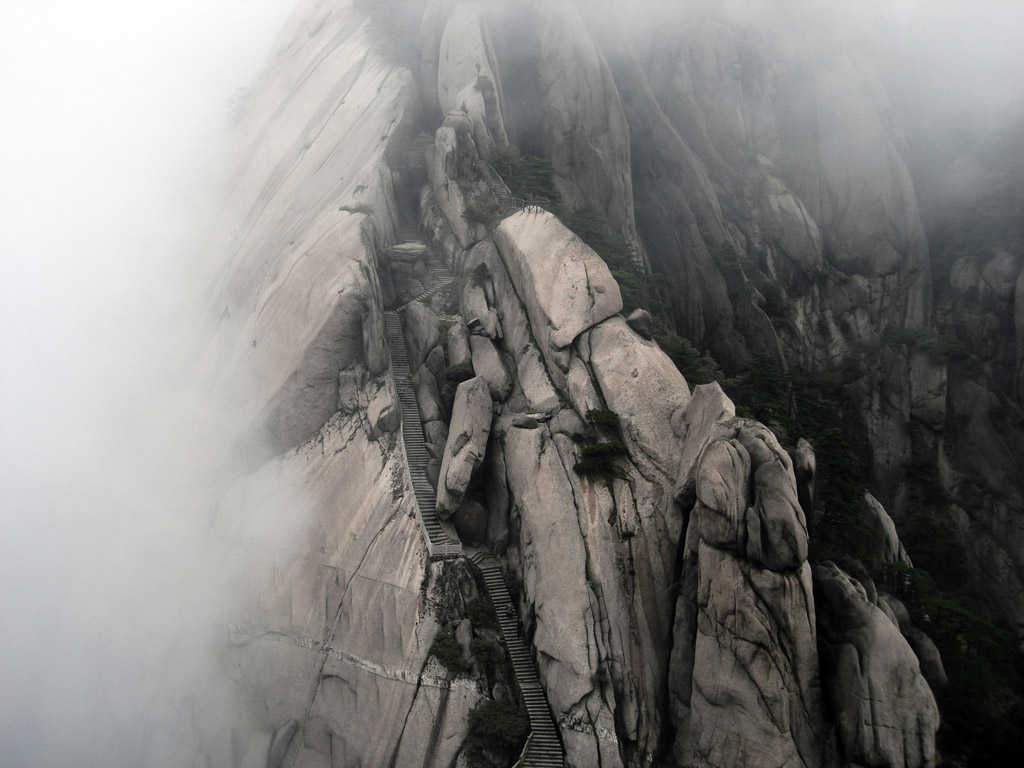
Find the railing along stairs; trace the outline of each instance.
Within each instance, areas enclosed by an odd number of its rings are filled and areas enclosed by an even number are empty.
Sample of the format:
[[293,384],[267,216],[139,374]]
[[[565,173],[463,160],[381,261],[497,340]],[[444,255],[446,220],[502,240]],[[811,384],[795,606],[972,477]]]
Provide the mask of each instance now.
[[503,218],[521,210],[532,211],[539,211],[547,208],[550,203],[549,199],[537,197],[526,200],[514,196],[511,191],[498,172],[487,161],[481,161],[479,169],[490,190],[498,202],[501,208],[501,214]]
[[[436,511],[436,491],[427,478],[428,453],[402,326],[401,313],[413,301],[427,298],[453,279],[447,269],[431,251],[428,259],[429,271],[424,290],[415,297],[399,304],[391,311],[384,312],[384,323],[401,413],[403,447],[408,475],[416,498],[416,512],[431,558],[456,557],[462,555],[462,543],[448,535],[441,526]],[[418,235],[405,232],[401,234],[404,244],[418,241]]]
[[[401,313],[412,301],[428,297],[454,279],[447,268],[431,250],[428,254],[429,273],[421,293],[415,298],[397,304],[394,310],[384,312],[384,322],[401,412],[403,448],[410,481],[416,497],[416,512],[431,558],[457,557],[463,554],[462,542],[448,535],[441,526],[436,513],[436,493],[426,474],[428,454],[402,327]],[[531,731],[516,766],[520,768],[564,768],[564,751],[531,655],[519,631],[519,620],[497,561],[490,553],[475,553],[471,559],[481,570],[488,595],[497,615],[512,668],[528,714]],[[401,233],[404,243],[417,242],[418,234]]]
[[564,751],[543,689],[538,678],[535,665],[527,646],[519,631],[519,622],[499,564],[495,558],[488,553],[476,552],[470,558],[481,570],[489,597],[496,612],[518,685],[522,693],[529,719],[531,732],[518,765],[524,768],[562,768],[564,764]]

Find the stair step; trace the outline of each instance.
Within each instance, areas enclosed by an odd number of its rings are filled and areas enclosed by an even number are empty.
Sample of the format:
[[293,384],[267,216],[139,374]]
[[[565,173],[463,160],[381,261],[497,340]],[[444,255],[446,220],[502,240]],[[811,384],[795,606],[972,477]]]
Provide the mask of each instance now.
[[[530,650],[518,635],[519,617],[503,616],[503,609],[511,600],[501,568],[491,553],[473,553],[470,559],[479,565],[490,601],[500,615],[499,622],[509,658],[529,716],[533,736],[523,763],[524,768],[564,768],[564,751],[558,739],[545,693],[541,687]],[[459,541],[448,536],[441,526],[436,514],[436,490],[426,477],[426,466],[431,457],[423,429],[418,401],[411,378],[409,357],[402,328],[401,312],[411,303],[406,301],[392,311],[384,313],[384,322],[395,380],[403,430],[403,443],[412,487],[418,508],[422,533],[432,546],[447,547],[460,545]],[[433,258],[429,258],[427,263],[430,275],[415,299],[424,299],[453,282],[447,266]],[[419,234],[400,229],[396,236],[404,243],[423,242]],[[506,207],[515,207],[504,189],[498,197]]]

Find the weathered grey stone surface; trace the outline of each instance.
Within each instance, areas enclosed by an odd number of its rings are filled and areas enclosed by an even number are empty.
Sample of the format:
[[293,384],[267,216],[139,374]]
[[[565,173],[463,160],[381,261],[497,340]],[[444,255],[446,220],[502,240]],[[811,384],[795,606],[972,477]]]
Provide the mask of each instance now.
[[485,241],[474,248],[472,254],[488,267],[489,276],[484,293],[492,298],[494,311],[500,316],[505,348],[510,351],[515,362],[515,378],[525,402],[524,407],[536,412],[550,412],[558,407],[559,397],[551,381],[551,377],[535,341],[527,314],[497,250],[492,241]]
[[461,317],[449,328],[447,341],[448,361],[452,366],[472,363],[472,357],[469,345],[469,333]]
[[473,474],[483,461],[491,428],[492,415],[492,397],[486,380],[479,376],[461,383],[457,388],[448,439],[444,452],[437,491],[437,510],[443,516],[449,516],[458,510]]
[[540,27],[538,31],[540,45],[539,72],[545,109],[544,141],[555,172],[555,184],[562,198],[572,207],[589,202],[605,215],[613,230],[639,251],[640,243],[635,230],[630,162],[629,129],[614,80],[604,56],[584,22],[585,10],[568,3],[540,5]]
[[932,639],[921,630],[915,627],[910,627],[903,633],[918,659],[922,674],[933,692],[939,691],[949,683],[940,652]]
[[590,410],[599,409],[602,404],[598,395],[586,364],[579,356],[573,355],[570,362],[566,382],[566,388],[573,406],[577,413],[585,415]]
[[933,430],[940,431],[944,426],[946,417],[947,371],[945,364],[934,360],[924,352],[917,350],[912,353],[910,359],[910,412],[912,417],[920,421]]
[[938,711],[931,691],[920,671],[918,660],[899,630],[868,598],[863,588],[831,562],[815,567],[815,582],[824,652],[823,671],[831,704],[836,715],[837,735],[849,760],[863,766],[904,766],[914,768],[935,765],[935,733],[939,725]]
[[894,522],[885,509],[871,493],[865,492],[862,501],[861,507],[864,517],[872,532],[873,542],[871,550],[873,561],[870,565],[874,567],[877,573],[882,573],[887,565],[901,563],[912,566],[910,559],[898,536]]
[[[215,430],[225,442],[239,436],[245,466],[223,478],[211,507],[211,534],[223,554],[217,566],[233,584],[223,615],[195,618],[218,626],[219,679],[208,682],[232,694],[205,712],[202,702],[189,703],[188,725],[200,733],[174,734],[193,754],[158,760],[158,765],[312,767],[339,765],[387,765],[399,753],[398,764],[423,764],[423,753],[437,726],[439,766],[451,760],[465,735],[467,711],[480,696],[473,691],[447,692],[420,676],[437,622],[421,611],[419,591],[428,557],[412,514],[411,494],[392,435],[399,421],[384,339],[375,253],[394,240],[393,174],[384,162],[416,112],[411,75],[379,55],[362,11],[351,2],[325,3],[304,2],[278,38],[277,52],[251,86],[247,110],[234,130],[236,150],[225,161],[229,190],[210,248],[210,319],[202,337],[209,340],[195,375],[226,408]],[[414,371],[436,344],[428,329],[413,351]],[[441,697],[450,695],[447,720],[438,726],[434,718]]]
[[[423,574],[423,539],[410,521],[409,492],[396,510],[393,500],[396,480],[401,494],[401,453],[386,453],[381,444],[369,441],[360,415],[336,416],[311,442],[236,482],[219,505],[213,531],[221,540],[239,542],[229,552],[228,563],[237,558],[243,594],[258,594],[258,602],[241,601],[231,606],[225,623],[234,627],[230,645],[222,651],[225,670],[247,704],[264,713],[267,725],[297,720],[303,745],[296,765],[317,765],[342,743],[349,758],[373,762],[387,757],[401,738],[403,720],[416,695],[416,681],[432,635],[432,621],[419,616],[418,591]],[[333,713],[350,710],[353,690],[379,698],[381,709],[340,718]],[[368,733],[378,733],[380,717],[388,711],[399,713],[386,741],[366,739]],[[336,656],[319,653],[316,643],[325,643],[338,650]],[[364,621],[371,612],[382,618],[377,624]],[[383,615],[380,606],[391,606]]]
[[766,427],[734,416],[734,409],[717,384],[696,387],[685,413],[686,438],[680,460],[676,496],[688,518],[669,669],[670,708],[678,725],[673,755],[680,764],[715,765],[779,765],[778,761],[820,766],[825,759],[825,718],[821,703],[810,569],[806,561],[807,535],[789,458]]
[[429,154],[428,170],[432,194],[430,200],[438,209],[443,219],[446,230],[456,242],[452,244],[462,248],[469,248],[477,239],[475,228],[467,222],[463,215],[465,210],[465,196],[457,182],[466,156],[475,153],[475,144],[471,150],[464,145],[472,141],[470,137],[471,125],[468,119],[449,116],[436,132],[434,145]]
[[421,366],[411,378],[415,389],[421,421],[425,423],[437,421],[443,421],[445,417],[436,380],[430,370],[425,366]]
[[622,304],[619,289],[603,261],[575,235],[550,214],[520,212],[505,219],[495,232],[495,240],[519,297],[524,301],[534,333],[541,345],[546,359],[550,350],[560,350],[569,345],[581,332],[621,310]]
[[644,340],[621,318],[612,318],[600,324],[589,333],[589,361],[608,407],[619,415],[622,435],[636,462],[649,463],[674,480],[680,442],[685,433],[683,416],[690,399],[689,389],[682,375],[663,351],[653,342]]
[[[433,48],[424,109],[446,115],[429,154],[422,218],[457,274],[485,262],[493,277],[461,294],[461,318],[448,334],[449,364],[473,362],[481,408],[472,427],[458,409],[446,442],[437,389],[441,367],[437,317],[416,304],[406,314],[429,453],[444,441],[438,499],[464,535],[496,545],[521,583],[524,617],[572,765],[646,765],[665,745],[669,710],[680,765],[823,766],[827,730],[817,676],[816,615],[806,557],[813,451],[798,447],[799,486],[787,456],[764,427],[740,418],[717,384],[690,388],[650,338],[649,318],[616,319],[622,298],[605,264],[548,213],[518,213],[498,227],[498,255],[482,227],[466,222],[463,183],[481,189],[474,162],[505,129],[476,80],[490,78],[500,102],[503,62],[489,40],[487,5],[433,2],[417,44]],[[250,576],[254,599],[239,606],[228,662],[257,716],[233,761],[278,747],[274,728],[293,719],[298,725],[287,765],[449,765],[466,733],[466,714],[481,696],[467,687],[442,688],[418,677],[436,625],[417,604],[425,556],[388,434],[398,426],[393,389],[380,375],[387,367],[372,246],[393,241],[392,173],[382,163],[390,138],[406,131],[410,76],[373,54],[362,18],[346,4],[310,4],[274,74],[266,75],[245,128],[251,144],[239,162],[222,292],[228,312],[206,365],[242,405],[232,419],[270,437],[271,446],[226,495],[215,523],[228,539],[249,536],[252,522],[269,522],[265,557]],[[594,203],[631,245],[640,246],[633,223],[634,182],[642,231],[658,244],[653,266],[673,275],[679,327],[704,348],[732,351],[731,365],[764,348],[824,371],[892,324],[915,328],[925,318],[928,278],[923,239],[901,145],[870,78],[838,56],[813,77],[786,34],[765,44],[742,23],[742,1],[654,33],[645,55],[595,36],[589,17],[562,3],[536,12],[541,126],[565,201]],[[871,472],[882,488],[893,488],[911,457],[907,423],[942,428],[947,399],[974,424],[967,433],[988,481],[1006,474],[992,447],[993,395],[946,382],[944,366],[884,344],[877,369],[850,384],[872,451]],[[842,668],[844,748],[862,765],[927,765],[930,713],[905,665],[873,656],[859,669]],[[584,477],[574,472],[586,410],[608,407],[620,414],[628,456],[618,459],[615,477]],[[829,643],[866,652],[897,645],[880,622],[903,621],[894,606],[862,608],[867,589],[852,602],[869,620]],[[994,301],[1008,302],[1021,281],[1006,258],[953,273]],[[745,295],[728,288],[716,264],[729,245],[754,262]],[[856,692],[895,683],[901,709],[860,710]],[[783,287],[785,323],[764,313],[772,298],[762,280]],[[486,509],[463,498],[479,467]],[[881,515],[882,560],[900,556]],[[264,127],[276,119],[287,128],[285,141]],[[922,659],[932,651],[907,625]],[[295,536],[282,543],[280,525],[293,523]],[[492,397],[502,415],[491,425]]]
[[760,568],[740,558],[701,542],[697,553],[699,574],[696,598],[696,626],[688,723],[677,741],[677,759],[685,760],[684,764],[766,766],[785,764],[821,765],[825,728],[819,690],[810,567],[805,563],[795,572],[777,573]]
[[639,308],[632,311],[626,319],[630,327],[645,339],[650,340],[652,337],[652,321],[650,313],[646,310]]
[[[197,374],[223,395],[225,422],[259,440],[261,449],[286,450],[313,436],[337,409],[337,375],[356,361],[378,374],[387,366],[382,336],[370,310],[378,305],[380,293],[372,254],[366,250],[361,232],[382,240],[388,229],[393,206],[390,173],[380,161],[381,126],[403,124],[411,92],[411,78],[374,55],[361,62],[372,46],[355,10],[346,5],[329,14],[312,36],[293,24],[283,32],[283,43],[301,45],[288,67],[267,66],[253,89],[236,135],[247,137],[225,164],[231,187],[220,218],[230,224],[216,230],[209,245],[213,289],[207,346]],[[350,100],[344,106],[333,86],[341,78],[350,81]],[[320,139],[311,146],[305,138],[313,133]],[[372,103],[356,106],[374,93]],[[344,151],[334,151],[343,140]],[[254,442],[250,455],[259,453]],[[307,77],[294,78],[303,69]]]
[[469,340],[472,353],[472,360],[475,374],[486,382],[492,397],[499,401],[504,400],[512,390],[512,380],[498,351],[493,341],[484,336],[471,335]]
[[470,333],[484,335],[491,339],[497,339],[502,338],[502,328],[497,315],[494,310],[489,307],[485,293],[482,287],[470,281],[463,290],[461,300],[461,314]]
[[493,128],[493,140],[502,143],[507,141],[497,96],[485,100],[485,90],[489,87],[495,91],[500,87],[500,82],[492,66],[493,52],[477,3],[466,2],[456,5],[448,15],[448,21],[441,38],[438,66],[438,99],[443,113],[465,112],[473,123],[473,139],[480,151],[486,153],[490,146],[492,137],[489,127]]
[[794,463],[794,473],[797,484],[799,502],[806,518],[810,519],[815,507],[816,485],[816,473],[817,469],[816,456],[812,445],[805,439],[801,437],[798,441],[793,459]]
[[419,302],[414,300],[405,310],[402,314],[403,323],[409,359],[410,370],[416,370],[425,363],[430,353],[438,343],[440,332],[439,319],[433,311]]
[[[509,428],[504,443],[509,490],[520,509],[523,589],[532,604],[536,625],[534,643],[538,651],[540,673],[556,716],[593,728],[597,726],[614,734],[614,717],[591,682],[602,654],[591,631],[592,613],[598,600],[583,578],[588,550],[575,521],[579,513],[574,503],[573,488],[557,448],[547,430]],[[601,742],[574,729],[562,729],[570,762],[583,765],[596,764]],[[605,744],[612,765],[620,764],[613,745]]]
[[713,442],[706,448],[696,468],[695,491],[701,512],[699,519],[701,539],[712,546],[729,551],[763,567],[778,571],[799,567],[807,558],[807,532],[805,519],[798,503],[792,468],[786,455],[770,431],[756,424],[741,426],[733,439]]

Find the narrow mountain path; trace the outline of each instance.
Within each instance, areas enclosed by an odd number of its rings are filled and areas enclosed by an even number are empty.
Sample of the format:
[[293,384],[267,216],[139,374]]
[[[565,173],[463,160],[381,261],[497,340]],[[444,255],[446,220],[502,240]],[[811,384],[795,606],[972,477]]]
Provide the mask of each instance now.
[[442,528],[436,514],[436,492],[427,477],[428,454],[407,352],[400,314],[396,312],[384,312],[384,322],[401,413],[403,445],[408,469],[417,504],[417,514],[431,557],[461,556],[462,552],[461,542],[448,536]]
[[481,569],[488,594],[499,620],[507,651],[528,713],[531,733],[523,759],[519,765],[523,768],[544,768],[564,766],[564,751],[543,689],[539,681],[535,665],[528,648],[519,631],[519,619],[516,613],[499,564],[489,553],[473,553],[470,559]]
[[[402,326],[401,313],[411,302],[427,298],[454,279],[447,267],[416,233],[403,229],[399,234],[401,249],[424,247],[430,272],[422,291],[413,298],[397,303],[393,311],[384,312],[384,322],[401,412],[402,440],[408,469],[417,503],[417,515],[431,558],[462,556],[462,542],[448,535],[441,526],[436,513],[436,491],[427,478],[428,454]],[[471,559],[481,570],[488,596],[497,615],[510,661],[528,713],[531,733],[518,768],[564,768],[564,751],[529,649],[518,631],[520,623],[497,560],[488,553],[475,553]]]
[[525,200],[514,196],[509,187],[495,169],[487,161],[482,161],[479,167],[479,171],[501,208],[501,213],[504,217],[521,210],[536,211],[547,207],[551,202],[545,198],[536,198]]

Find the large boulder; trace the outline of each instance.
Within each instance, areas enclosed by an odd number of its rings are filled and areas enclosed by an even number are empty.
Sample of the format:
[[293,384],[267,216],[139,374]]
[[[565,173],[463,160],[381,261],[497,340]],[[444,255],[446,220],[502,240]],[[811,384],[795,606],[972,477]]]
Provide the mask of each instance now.
[[461,314],[470,333],[483,335],[491,339],[498,339],[503,337],[501,325],[497,315],[493,309],[489,306],[485,292],[481,286],[469,281],[462,292],[460,306]]
[[568,361],[562,352],[585,330],[621,311],[622,301],[618,286],[603,260],[554,216],[546,212],[520,212],[503,220],[495,234],[495,241],[520,299],[525,303],[533,332],[549,365],[556,362],[563,371],[567,369]]
[[415,370],[425,363],[429,354],[438,343],[440,334],[440,325],[438,316],[429,308],[417,301],[413,301],[408,306],[402,316],[409,359],[410,370]]
[[920,670],[918,659],[899,629],[877,606],[871,603],[863,587],[832,563],[827,562],[814,569],[815,592],[822,643],[822,668],[842,750],[852,763],[873,768],[900,766],[907,768],[925,768],[935,765],[935,734],[939,725],[939,713],[932,693]]
[[799,438],[793,458],[794,464],[794,473],[797,485],[799,501],[807,519],[811,521],[815,506],[816,486],[816,455],[812,446],[805,438]]
[[469,340],[472,353],[472,362],[475,374],[486,382],[493,398],[497,401],[504,401],[512,390],[512,380],[498,351],[493,341],[484,336],[472,335]]
[[443,216],[444,227],[455,241],[455,247],[468,248],[477,240],[477,234],[474,227],[464,217],[466,198],[457,180],[467,172],[469,160],[478,154],[470,134],[471,125],[467,117],[449,116],[441,127],[436,130],[434,143],[428,153],[428,173],[432,195],[431,199]]
[[692,686],[689,690],[688,714],[675,749],[680,764],[761,768],[783,765],[821,766],[825,732],[818,677],[810,567],[806,562],[798,569],[784,573],[771,572],[701,541],[697,551],[696,625],[684,644],[692,644]]
[[797,568],[806,560],[808,543],[806,522],[799,504],[791,463],[771,432],[758,423],[741,426],[732,440],[719,440],[708,445],[696,467],[695,488],[701,539],[714,547],[732,552],[759,566],[778,571]]
[[899,538],[894,522],[880,502],[870,492],[865,492],[862,498],[861,510],[872,535],[871,553],[873,560],[872,565],[876,573],[880,573],[887,565],[900,564],[911,565],[911,562]]
[[669,673],[671,710],[679,725],[673,751],[679,764],[769,766],[784,764],[821,765],[824,757],[825,722],[821,702],[810,567],[806,561],[807,533],[789,458],[768,429],[755,422],[736,419],[732,405],[716,384],[697,387],[686,413],[687,430],[676,497],[688,515]]
[[471,363],[472,357],[469,344],[469,333],[465,323],[461,317],[448,329],[447,346],[448,360],[452,366]]
[[646,340],[630,327],[624,318],[616,317],[602,322],[588,334],[589,362],[609,409],[618,414],[625,443],[637,460],[653,463],[661,472],[674,480],[681,440],[685,434],[683,416],[690,400],[689,388],[683,376],[663,351],[654,342]]
[[456,392],[448,438],[442,461],[437,491],[437,510],[444,518],[456,512],[461,504],[473,474],[483,461],[490,432],[492,417],[492,401],[487,382],[479,376],[460,383]]

